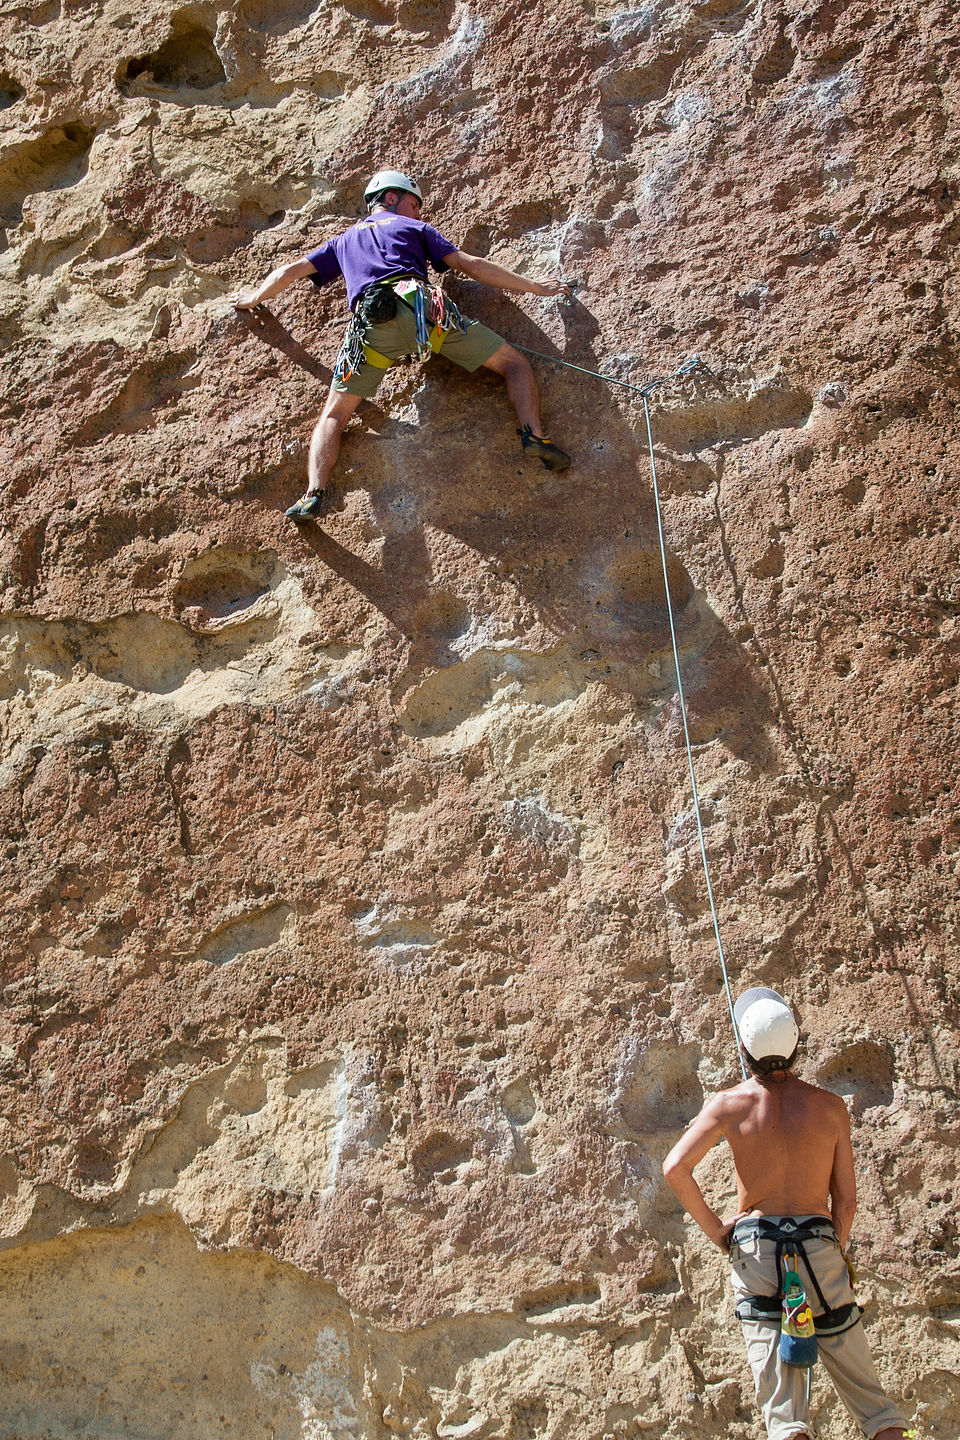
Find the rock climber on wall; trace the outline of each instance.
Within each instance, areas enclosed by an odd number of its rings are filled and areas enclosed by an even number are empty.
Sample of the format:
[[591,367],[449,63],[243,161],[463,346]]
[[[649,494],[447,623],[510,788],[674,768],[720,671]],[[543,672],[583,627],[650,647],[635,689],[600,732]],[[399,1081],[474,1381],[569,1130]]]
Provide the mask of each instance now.
[[[848,1411],[871,1440],[903,1440],[907,1422],[881,1388],[867,1344],[844,1250],[856,1210],[856,1185],[848,1113],[842,1099],[791,1074],[800,1034],[792,1009],[777,992],[759,986],[740,995],[734,1010],[740,1049],[751,1075],[744,1083],[711,1098],[664,1161],[664,1176],[690,1215],[709,1239],[730,1256],[732,1282],[759,1403],[770,1440],[798,1440],[814,1434],[809,1417],[809,1368],[819,1355]],[[692,1173],[697,1165],[721,1138],[732,1148],[738,1191],[738,1214],[725,1222],[709,1207]],[[789,1289],[801,1291],[791,1316]]]
[[352,315],[338,359],[326,404],[310,441],[307,491],[285,514],[298,523],[321,513],[325,489],[339,453],[342,431],[362,399],[372,397],[391,362],[416,351],[423,359],[438,351],[470,373],[481,366],[502,376],[519,421],[523,453],[553,471],[566,470],[571,458],[542,434],[537,385],[527,358],[481,323],[462,317],[454,304],[428,282],[428,264],[438,271],[455,269],[475,280],[508,291],[546,296],[569,295],[570,287],[560,280],[534,281],[459,249],[420,217],[423,196],[416,181],[400,171],[382,170],[373,176],[364,191],[368,217],[300,260],[275,269],[259,287],[238,292],[230,298],[236,309],[250,309],[277,295],[298,279],[307,278],[321,286],[343,275]]

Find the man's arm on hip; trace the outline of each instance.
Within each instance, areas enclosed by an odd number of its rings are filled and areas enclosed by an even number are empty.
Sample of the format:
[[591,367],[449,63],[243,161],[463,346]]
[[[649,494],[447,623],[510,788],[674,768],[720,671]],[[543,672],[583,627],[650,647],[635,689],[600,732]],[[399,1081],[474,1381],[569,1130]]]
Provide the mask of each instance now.
[[663,1163],[664,1176],[686,1211],[710,1240],[724,1250],[728,1248],[730,1231],[734,1222],[724,1222],[708,1205],[692,1172],[710,1150],[724,1135],[722,1108],[723,1096],[715,1096],[705,1104],[700,1113],[670,1152]]

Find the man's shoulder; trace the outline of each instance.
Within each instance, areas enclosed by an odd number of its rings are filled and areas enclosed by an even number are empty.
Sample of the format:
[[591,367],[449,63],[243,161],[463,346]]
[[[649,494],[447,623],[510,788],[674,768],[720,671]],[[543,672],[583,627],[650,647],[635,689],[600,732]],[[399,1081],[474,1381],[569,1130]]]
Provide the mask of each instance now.
[[747,1080],[715,1093],[708,1102],[721,1106],[734,1106],[747,1102],[753,1092],[753,1086],[751,1080]]
[[824,1114],[829,1114],[839,1119],[848,1116],[847,1106],[843,1097],[818,1085],[803,1081],[799,1081],[808,1095],[811,1103],[820,1107]]
[[445,253],[449,247],[450,251],[457,248],[437,227],[421,219],[410,217],[398,217],[405,224],[411,227],[410,233],[415,234],[425,243],[435,247],[440,246]]
[[[752,1077],[735,1085],[714,1094],[706,1103],[704,1108],[710,1108],[718,1113],[730,1114],[754,1108],[762,1099],[768,1086],[756,1078]],[[778,1082],[776,1088],[784,1094],[802,1095],[807,1102],[832,1109],[838,1106],[842,1108],[844,1103],[840,1097],[818,1086],[805,1081],[791,1074],[786,1081]]]
[[440,234],[436,227],[430,223],[422,219],[414,217],[396,216],[397,221],[404,226],[409,228],[410,232],[425,237],[429,235],[435,236]]
[[752,1099],[748,1081],[715,1093],[705,1101],[702,1113],[721,1121],[738,1115],[751,1105]]

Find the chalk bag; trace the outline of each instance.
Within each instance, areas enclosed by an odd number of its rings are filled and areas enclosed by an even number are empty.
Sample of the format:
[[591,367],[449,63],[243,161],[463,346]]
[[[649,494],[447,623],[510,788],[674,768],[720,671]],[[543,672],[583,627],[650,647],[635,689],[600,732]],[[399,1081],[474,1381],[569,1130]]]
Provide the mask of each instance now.
[[793,1256],[793,1268],[786,1269],[783,1280],[783,1297],[781,1311],[780,1357],[785,1363],[799,1369],[809,1369],[816,1363],[818,1355],[817,1344],[813,1314],[797,1269],[797,1258]]

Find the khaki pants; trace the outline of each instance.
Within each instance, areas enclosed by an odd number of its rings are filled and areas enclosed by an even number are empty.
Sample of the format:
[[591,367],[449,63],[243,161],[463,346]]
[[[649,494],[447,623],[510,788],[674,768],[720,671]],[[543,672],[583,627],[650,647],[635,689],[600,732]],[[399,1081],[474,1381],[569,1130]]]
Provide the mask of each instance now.
[[[813,1437],[807,1394],[807,1372],[782,1363],[779,1353],[780,1326],[777,1320],[741,1320],[758,1401],[770,1440],[785,1440],[801,1432]],[[818,1356],[844,1404],[868,1438],[888,1427],[907,1429],[907,1421],[882,1390],[869,1350],[861,1321],[837,1336],[818,1336]],[[737,1301],[751,1295],[768,1296],[777,1293],[776,1243],[754,1235],[731,1246],[732,1284]],[[828,1306],[836,1309],[854,1300],[846,1264],[836,1240],[807,1239],[803,1244]],[[799,1271],[815,1315],[823,1312],[801,1259]],[[767,1216],[770,1221],[814,1218]],[[814,1381],[819,1368],[813,1367]]]

